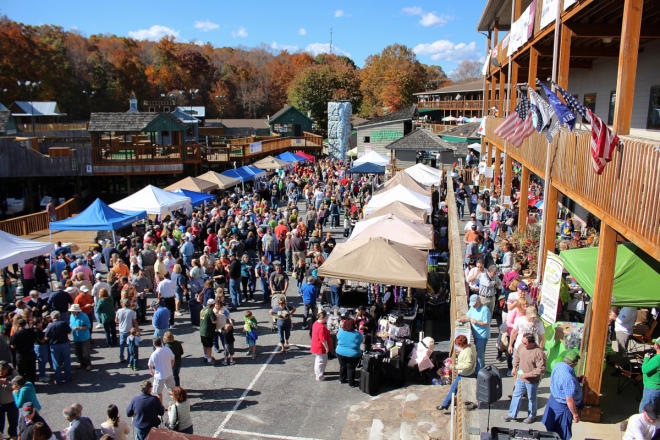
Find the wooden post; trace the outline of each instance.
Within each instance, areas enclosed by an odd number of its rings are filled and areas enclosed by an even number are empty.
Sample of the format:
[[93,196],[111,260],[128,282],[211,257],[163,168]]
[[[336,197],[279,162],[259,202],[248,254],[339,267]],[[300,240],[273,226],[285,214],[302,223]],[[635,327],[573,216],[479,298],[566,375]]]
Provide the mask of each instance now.
[[565,89],[568,89],[568,80],[570,64],[571,41],[573,34],[572,30],[567,26],[561,26],[560,45],[560,53],[558,69],[558,77],[557,82],[559,86]]
[[499,93],[498,116],[503,118],[505,114],[505,86],[506,84],[505,73],[503,69],[500,69],[499,82]]
[[491,95],[490,99],[491,103],[491,106],[496,106],[497,100],[496,101],[497,82],[497,78],[496,74],[493,74],[491,82]]
[[539,52],[533,45],[530,48],[529,70],[528,77],[528,83],[531,86],[535,84],[537,75],[538,58]]
[[511,195],[512,180],[512,158],[507,154],[505,154],[504,171],[504,181],[503,190],[501,195],[504,196],[506,195],[509,196]]
[[513,0],[514,2],[514,21],[519,20],[517,19],[521,16],[522,10],[522,0]]
[[[492,157],[494,145],[492,143],[488,143],[488,148],[486,162],[486,167],[490,167],[492,163]],[[485,187],[491,188],[492,179],[487,179],[487,183],[485,185]]]
[[501,164],[501,152],[494,145],[495,156],[495,160],[493,176],[494,178],[493,182],[495,190],[497,190],[497,189],[500,184],[501,170],[500,172]]
[[621,36],[618,70],[613,129],[618,134],[629,134],[630,129],[634,96],[636,70],[637,66],[640,34],[641,30],[641,21],[643,6],[643,0],[625,0]]
[[511,68],[511,77],[509,81],[510,83],[510,98],[508,104],[508,110],[510,114],[513,111],[516,105],[517,95],[517,89],[513,86],[518,83],[519,65],[517,61],[513,60]]
[[[544,238],[544,243],[539,243],[543,248],[543,256],[547,255],[547,251],[555,252],[556,231],[558,204],[558,190],[551,185],[548,186],[548,194],[545,195],[545,206],[546,212],[543,212],[543,216],[547,218],[545,225],[546,228]],[[539,268],[539,274],[543,275],[543,268]],[[545,264],[545,257],[543,260],[543,264]]]
[[518,232],[519,230],[524,237],[526,235],[527,225],[528,201],[529,182],[530,174],[529,169],[522,164],[522,170],[521,174],[520,187],[519,212],[518,217]]
[[[586,405],[598,405],[600,396],[604,357],[607,344],[607,337],[608,329],[607,325],[611,304],[614,273],[616,258],[616,231],[605,222],[601,222],[599,247],[598,252],[598,260],[596,268],[596,275],[591,307],[592,312],[589,331],[589,339],[587,343],[586,359],[584,360],[585,370],[584,401]],[[599,418],[600,411],[589,411],[589,419]]]

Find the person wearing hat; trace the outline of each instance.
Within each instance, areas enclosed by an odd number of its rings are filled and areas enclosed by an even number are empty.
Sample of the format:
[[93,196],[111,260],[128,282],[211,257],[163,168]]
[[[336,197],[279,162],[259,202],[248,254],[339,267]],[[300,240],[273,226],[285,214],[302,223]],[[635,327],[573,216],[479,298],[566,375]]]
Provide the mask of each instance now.
[[18,409],[14,401],[11,382],[15,375],[12,367],[9,362],[2,360],[0,363],[0,424],[3,428],[0,432],[0,436],[4,430],[5,416],[6,415],[8,425],[7,434],[10,438],[16,438],[17,433]]
[[203,362],[205,363],[212,364],[214,360],[212,354],[212,350],[216,332],[217,317],[214,312],[213,307],[214,309],[215,300],[211,298],[207,300],[206,305],[200,312],[200,324],[199,328],[201,341],[203,349]]
[[154,329],[154,337],[163,337],[165,333],[169,328],[170,317],[170,313],[168,309],[162,305],[158,300],[154,300],[151,305],[151,306],[154,311],[152,318],[152,322]]
[[473,229],[473,226],[476,226],[476,231],[479,232],[483,232],[483,225],[481,222],[477,221],[476,213],[471,213],[470,216],[470,221],[468,221],[464,227],[464,232],[467,232]]
[[83,313],[81,307],[77,304],[72,304],[69,309],[70,314],[69,321],[69,326],[72,331],[75,352],[81,367],[89,371],[92,369],[91,364],[91,324],[87,315]]
[[[90,322],[90,323],[94,322],[94,299],[90,292],[90,289],[86,286],[80,286],[79,293],[74,300],[74,304],[78,304],[84,314],[86,314]],[[90,333],[91,331],[91,325],[90,327]]]
[[660,355],[660,336],[652,341],[655,353],[647,353],[644,358],[642,365],[643,381],[644,386],[642,399],[639,406],[640,414],[647,403],[653,403],[656,405],[660,405]]
[[469,303],[470,307],[465,317],[459,318],[458,321],[462,323],[470,322],[475,347],[477,355],[477,371],[486,366],[485,359],[485,352],[490,333],[490,327],[491,315],[489,310],[486,306],[482,304],[478,295],[474,294],[469,297]]
[[572,435],[572,424],[580,421],[578,409],[582,404],[583,391],[582,390],[580,380],[576,377],[575,368],[580,357],[579,353],[575,350],[571,350],[564,356],[563,361],[556,363],[552,370],[550,382],[550,396],[546,406],[542,421],[548,431],[557,433],[563,439],[570,439]]
[[[21,440],[33,440],[34,436],[34,428],[37,423],[41,422],[48,427],[47,423],[39,413],[37,409],[33,403],[28,401],[24,403],[20,409],[21,411],[20,417],[18,421],[18,434]],[[12,438],[16,438],[15,434]]]
[[626,430],[623,437],[623,440],[652,440],[660,430],[660,423],[655,403],[647,403],[642,409],[640,413],[632,416],[628,419]]

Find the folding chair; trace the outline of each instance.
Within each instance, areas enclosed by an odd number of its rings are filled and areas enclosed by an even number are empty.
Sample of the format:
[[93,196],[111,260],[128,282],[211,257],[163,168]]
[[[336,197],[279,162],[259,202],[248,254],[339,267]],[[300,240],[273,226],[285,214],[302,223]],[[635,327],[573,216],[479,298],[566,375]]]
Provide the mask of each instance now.
[[642,351],[645,349],[644,345],[653,345],[652,340],[652,336],[656,327],[658,322],[655,320],[653,320],[648,327],[647,331],[643,332],[633,331],[633,335],[629,342],[629,351],[632,352]]
[[642,398],[643,384],[643,374],[641,370],[641,362],[631,362],[628,360],[615,363],[615,367],[618,372],[617,381],[617,393],[621,393],[624,389],[630,385],[633,385],[636,389],[640,399]]

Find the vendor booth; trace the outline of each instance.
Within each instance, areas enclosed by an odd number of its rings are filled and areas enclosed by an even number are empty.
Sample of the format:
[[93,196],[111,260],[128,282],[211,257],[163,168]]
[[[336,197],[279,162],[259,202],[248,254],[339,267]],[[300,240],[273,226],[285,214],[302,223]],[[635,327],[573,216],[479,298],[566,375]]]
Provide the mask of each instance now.
[[408,174],[404,172],[398,172],[394,177],[386,181],[382,187],[377,190],[374,194],[377,194],[388,190],[398,185],[402,185],[407,188],[418,193],[425,195],[430,195],[430,188],[426,186],[419,183],[415,180]]
[[288,151],[281,154],[277,156],[275,157],[288,163],[300,162],[304,162],[308,160],[307,158],[298,155]]
[[387,214],[377,217],[372,217],[366,220],[359,221],[355,226],[352,233],[347,242],[375,237],[380,237],[404,244],[419,249],[428,250],[433,248],[433,229],[432,225],[413,221],[399,217],[394,214]]
[[148,185],[137,192],[110,205],[112,209],[125,213],[133,213],[145,210],[147,214],[164,216],[169,213],[183,208],[188,213],[192,212],[192,207],[190,198],[185,196],[176,194],[156,187],[152,185]]
[[253,166],[242,166],[242,167],[225,171],[221,173],[222,175],[236,179],[243,183],[255,180],[255,179],[266,175],[265,171],[262,170]]
[[384,166],[388,165],[390,161],[387,157],[380,154],[372,150],[363,155],[353,162],[353,165],[356,166],[365,163],[372,163],[377,165]]
[[73,217],[63,220],[49,223],[50,231],[75,230],[108,231],[121,229],[147,217],[147,213],[143,210],[136,212],[117,212],[98,198],[84,210]]
[[276,158],[272,156],[268,156],[264,158],[257,161],[252,164],[252,166],[263,170],[277,170],[289,167],[291,164],[285,161]]
[[209,171],[201,175],[196,178],[201,179],[214,183],[216,185],[215,189],[225,190],[234,187],[242,182],[238,179],[218,173],[214,171]]
[[176,182],[164,188],[167,191],[173,191],[179,189],[181,189],[203,193],[217,188],[217,184],[213,182],[196,177],[191,177],[189,176]]
[[426,165],[419,163],[403,171],[406,173],[419,183],[426,186],[439,186],[442,178],[442,171],[438,169]]
[[365,219],[381,216],[387,214],[393,214],[401,218],[419,222],[426,223],[428,215],[426,210],[416,207],[400,201],[395,201],[371,212],[365,216]]
[[315,161],[315,157],[314,156],[309,154],[302,151],[297,151],[294,153],[297,157],[298,156],[302,157],[308,160],[313,162]]
[[404,186],[399,184],[384,192],[374,195],[364,209],[365,216],[366,215],[395,201],[400,201],[420,209],[423,209],[430,214],[432,210],[431,205],[431,197],[423,195],[409,189]]
[[50,254],[54,249],[54,245],[51,243],[40,242],[22,238],[0,230],[0,269],[16,264],[23,265],[25,260],[39,256]]
[[177,189],[176,191],[172,191],[176,194],[182,195],[190,198],[193,208],[216,199],[216,196],[208,194],[201,192],[192,191],[184,189]]
[[353,167],[346,171],[347,174],[385,174],[385,168],[379,165],[371,163],[363,163]]

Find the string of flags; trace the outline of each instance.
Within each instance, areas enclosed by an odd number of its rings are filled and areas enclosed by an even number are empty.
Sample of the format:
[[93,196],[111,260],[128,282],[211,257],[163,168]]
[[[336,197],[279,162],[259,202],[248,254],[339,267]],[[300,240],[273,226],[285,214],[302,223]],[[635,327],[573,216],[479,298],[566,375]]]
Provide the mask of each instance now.
[[563,98],[564,102],[548,87],[537,79],[536,84],[542,88],[547,100],[540,96],[533,88],[529,88],[530,98],[520,93],[520,100],[514,111],[495,129],[495,134],[517,147],[535,131],[544,134],[550,143],[559,130],[560,125],[566,126],[569,130],[573,131],[578,115],[591,125],[591,145],[590,149],[593,169],[598,174],[602,173],[606,164],[611,161],[613,152],[619,141],[617,136],[608,128],[604,121],[583,105],[579,103],[575,97],[562,88],[555,84],[556,89]]

